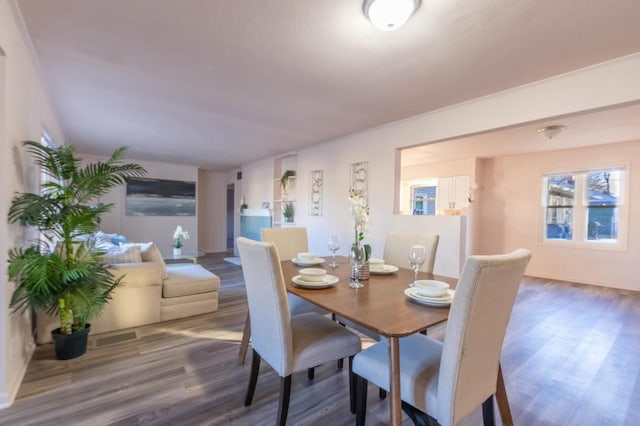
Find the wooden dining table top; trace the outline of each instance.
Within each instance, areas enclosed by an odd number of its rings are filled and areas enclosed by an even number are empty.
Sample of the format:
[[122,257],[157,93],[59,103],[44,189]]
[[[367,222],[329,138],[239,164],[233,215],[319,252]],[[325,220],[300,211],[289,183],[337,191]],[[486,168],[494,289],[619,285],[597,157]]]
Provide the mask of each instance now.
[[[336,256],[337,268],[320,265],[316,266],[327,270],[328,274],[338,277],[340,281],[333,287],[322,289],[307,289],[298,287],[291,281],[303,267],[295,265],[291,260],[282,260],[282,269],[287,288],[287,291],[379,334],[388,337],[404,337],[447,320],[450,307],[428,307],[408,300],[404,291],[414,279],[414,271],[400,268],[397,272],[387,275],[377,275],[371,274],[369,280],[361,280],[365,287],[358,289],[349,288],[350,276],[350,265],[347,257]],[[419,279],[435,279],[449,283],[451,288],[455,288],[458,279],[420,272]]]

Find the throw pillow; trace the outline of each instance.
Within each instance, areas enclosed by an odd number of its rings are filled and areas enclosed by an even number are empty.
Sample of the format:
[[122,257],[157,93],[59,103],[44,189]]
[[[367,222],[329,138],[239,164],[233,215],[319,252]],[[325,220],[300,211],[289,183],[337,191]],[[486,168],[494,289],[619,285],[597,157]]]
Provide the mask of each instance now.
[[136,246],[140,248],[141,252],[142,262],[160,262],[162,265],[162,278],[164,279],[168,278],[168,274],[164,260],[163,256],[157,247],[152,241],[147,243],[120,243],[120,247],[126,248],[127,247]]
[[104,255],[102,256],[103,262],[111,264],[120,263],[138,263],[142,262],[141,250],[139,246],[125,247],[120,247],[114,246],[114,247],[106,251]]
[[115,235],[111,237],[111,242],[115,245],[119,245],[123,243],[128,243],[128,241],[126,237],[122,235],[118,234],[113,234]]
[[119,247],[113,243],[111,239],[115,234],[107,234],[101,231],[95,232],[95,246],[97,249],[107,251],[114,248]]

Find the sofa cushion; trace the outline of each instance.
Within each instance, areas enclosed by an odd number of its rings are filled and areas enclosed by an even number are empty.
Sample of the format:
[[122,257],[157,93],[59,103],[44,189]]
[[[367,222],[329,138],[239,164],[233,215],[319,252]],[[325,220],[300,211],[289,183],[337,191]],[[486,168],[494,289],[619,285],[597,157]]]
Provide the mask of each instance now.
[[103,262],[110,264],[119,263],[141,263],[142,259],[140,247],[135,246],[129,247],[119,247],[115,246],[107,250],[102,257]]
[[171,298],[210,292],[218,290],[220,282],[219,278],[214,274],[204,268],[200,265],[186,265],[181,264],[177,265],[170,265],[167,269],[168,277],[163,283],[163,287],[162,298]]
[[144,262],[159,262],[162,266],[162,278],[164,279],[168,278],[166,266],[163,256],[157,247],[152,241],[147,243],[120,243],[120,247],[129,247],[136,246],[140,247],[142,260]]

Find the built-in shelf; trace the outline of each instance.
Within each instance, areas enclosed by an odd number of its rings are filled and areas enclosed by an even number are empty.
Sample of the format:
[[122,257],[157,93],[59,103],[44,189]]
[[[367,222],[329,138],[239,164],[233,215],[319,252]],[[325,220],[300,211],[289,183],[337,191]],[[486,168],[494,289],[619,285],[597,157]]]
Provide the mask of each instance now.
[[293,223],[284,221],[283,212],[286,203],[296,203],[296,175],[288,177],[286,187],[282,188],[281,182],[283,174],[288,170],[296,171],[297,157],[294,153],[274,159],[273,180],[273,227],[282,227],[296,225]]

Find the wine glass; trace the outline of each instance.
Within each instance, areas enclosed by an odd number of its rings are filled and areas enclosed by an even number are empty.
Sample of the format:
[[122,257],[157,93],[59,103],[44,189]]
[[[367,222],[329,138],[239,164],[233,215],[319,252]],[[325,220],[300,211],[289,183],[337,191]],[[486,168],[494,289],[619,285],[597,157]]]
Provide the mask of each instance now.
[[361,288],[364,286],[358,279],[361,266],[365,263],[366,255],[364,248],[357,246],[352,246],[350,253],[350,262],[353,272],[353,276],[351,281],[349,285],[352,288]]
[[333,235],[329,237],[327,245],[328,245],[328,249],[332,252],[332,261],[328,266],[335,268],[337,267],[336,261],[335,259],[336,253],[340,248],[340,237],[337,235]]
[[409,255],[409,262],[411,267],[414,271],[414,285],[418,278],[418,272],[424,263],[426,259],[426,250],[424,246],[420,245],[414,245],[410,248]]

